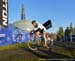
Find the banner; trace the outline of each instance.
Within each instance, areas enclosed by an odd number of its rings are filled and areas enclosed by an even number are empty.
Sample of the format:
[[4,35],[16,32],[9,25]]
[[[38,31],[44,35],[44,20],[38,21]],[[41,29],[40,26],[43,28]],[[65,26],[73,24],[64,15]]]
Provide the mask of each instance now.
[[52,27],[52,23],[51,20],[47,20],[49,21],[46,21],[43,25],[47,30]]
[[0,0],[0,26],[5,27],[9,26],[8,25],[8,0]]

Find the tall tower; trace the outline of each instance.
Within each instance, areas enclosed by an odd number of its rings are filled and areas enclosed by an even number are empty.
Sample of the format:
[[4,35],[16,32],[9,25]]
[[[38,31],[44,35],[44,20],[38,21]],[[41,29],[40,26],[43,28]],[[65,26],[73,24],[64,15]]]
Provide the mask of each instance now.
[[25,17],[25,13],[24,4],[22,4],[21,9],[21,20],[25,20],[26,18]]

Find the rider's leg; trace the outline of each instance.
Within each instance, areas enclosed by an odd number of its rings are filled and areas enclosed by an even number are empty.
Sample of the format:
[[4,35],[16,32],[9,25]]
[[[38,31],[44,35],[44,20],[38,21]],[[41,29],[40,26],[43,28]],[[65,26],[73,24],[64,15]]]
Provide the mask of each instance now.
[[45,41],[44,46],[47,46],[47,36],[46,32],[43,33],[44,41]]
[[51,46],[53,46],[53,39],[51,39]]
[[36,38],[38,42],[38,45],[40,45],[40,32],[38,30],[36,33]]

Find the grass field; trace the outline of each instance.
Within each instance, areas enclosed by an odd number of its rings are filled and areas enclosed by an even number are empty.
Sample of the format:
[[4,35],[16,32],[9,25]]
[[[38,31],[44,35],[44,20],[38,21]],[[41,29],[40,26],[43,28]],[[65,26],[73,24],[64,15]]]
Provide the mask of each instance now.
[[[0,47],[0,61],[52,61],[52,59],[55,59],[58,61],[69,61],[66,59],[74,59],[75,57],[75,50],[73,49],[72,49],[65,47],[65,48],[60,46],[54,45],[51,50],[47,49],[48,48],[43,48],[43,47],[36,51],[33,51],[28,48],[27,43],[22,43],[20,44],[16,44],[5,46]],[[59,60],[56,59],[61,59]],[[73,61],[75,60],[70,60]]]

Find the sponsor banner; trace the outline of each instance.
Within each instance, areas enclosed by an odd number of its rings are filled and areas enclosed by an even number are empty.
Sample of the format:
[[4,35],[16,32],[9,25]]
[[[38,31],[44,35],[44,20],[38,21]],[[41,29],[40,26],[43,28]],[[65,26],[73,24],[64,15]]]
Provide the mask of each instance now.
[[0,0],[0,26],[5,27],[9,26],[8,25],[8,0]]
[[29,39],[29,33],[26,31],[22,31],[24,30],[17,29],[10,27],[7,28],[3,27],[0,29],[0,46],[8,45],[11,44],[18,43],[27,42]]

